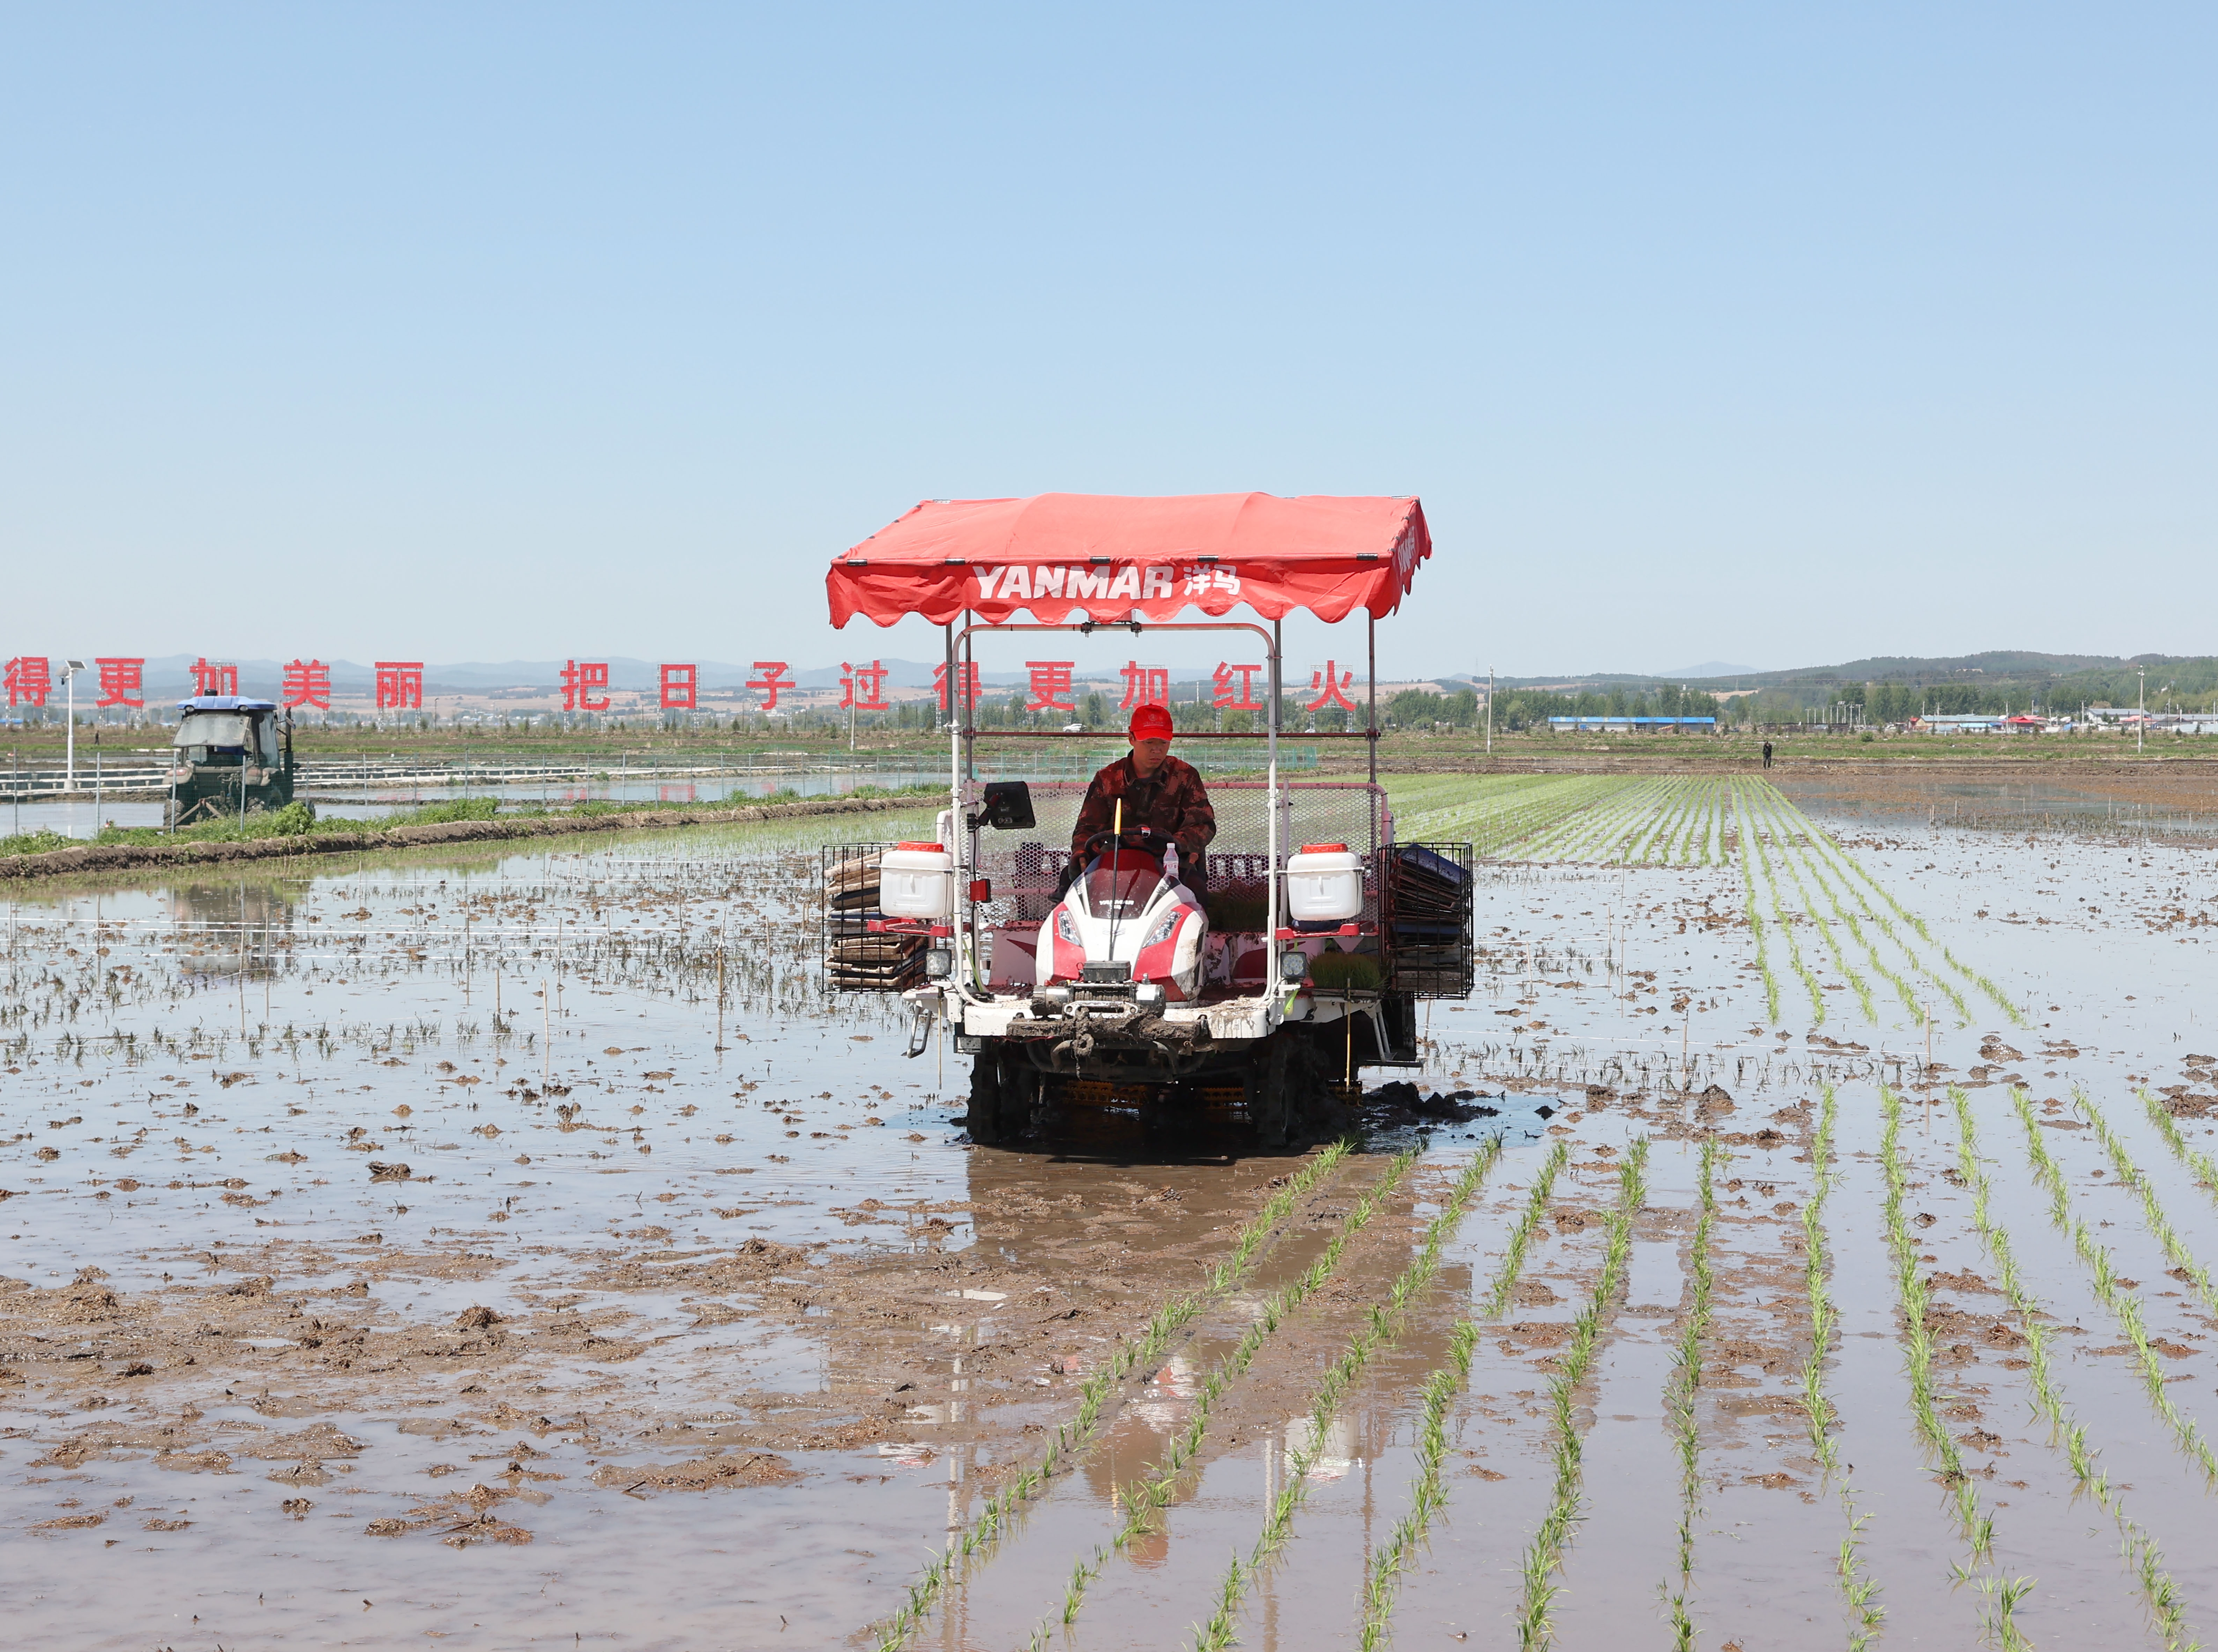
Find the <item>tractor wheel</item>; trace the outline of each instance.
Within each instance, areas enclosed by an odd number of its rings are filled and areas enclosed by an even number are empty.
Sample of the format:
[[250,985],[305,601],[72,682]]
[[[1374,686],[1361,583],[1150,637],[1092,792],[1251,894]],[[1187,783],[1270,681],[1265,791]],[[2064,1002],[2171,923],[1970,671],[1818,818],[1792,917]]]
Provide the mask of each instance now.
[[1311,1125],[1311,1115],[1322,1090],[1309,1040],[1290,1029],[1281,1029],[1272,1039],[1260,1063],[1249,1071],[1248,1112],[1262,1146],[1276,1148],[1297,1145]]
[[1029,1065],[1011,1054],[987,1050],[976,1056],[972,1071],[968,1127],[972,1142],[983,1145],[996,1145],[1021,1135],[1030,1124],[1032,1102],[1038,1086]]
[[999,1062],[997,1055],[983,1051],[975,1057],[971,1075],[967,1125],[973,1142],[989,1145],[1001,1142]]

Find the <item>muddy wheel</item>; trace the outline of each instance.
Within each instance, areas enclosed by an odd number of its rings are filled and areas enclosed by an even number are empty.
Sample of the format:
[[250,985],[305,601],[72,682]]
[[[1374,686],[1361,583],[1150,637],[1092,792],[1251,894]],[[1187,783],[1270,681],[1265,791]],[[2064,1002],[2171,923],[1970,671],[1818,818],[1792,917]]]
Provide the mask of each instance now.
[[967,1125],[972,1142],[982,1144],[994,1144],[1001,1139],[1000,1129],[1000,1106],[999,1066],[997,1055],[982,1052],[975,1058],[971,1075]]
[[1034,1096],[1039,1086],[1029,1066],[1013,1054],[988,1051],[977,1055],[972,1069],[968,1128],[973,1142],[993,1146],[1021,1135],[1030,1124]]
[[1272,1040],[1261,1062],[1250,1071],[1248,1080],[1248,1112],[1262,1146],[1280,1148],[1296,1144],[1311,1126],[1311,1114],[1322,1091],[1313,1054],[1307,1040],[1291,1030],[1282,1029]]

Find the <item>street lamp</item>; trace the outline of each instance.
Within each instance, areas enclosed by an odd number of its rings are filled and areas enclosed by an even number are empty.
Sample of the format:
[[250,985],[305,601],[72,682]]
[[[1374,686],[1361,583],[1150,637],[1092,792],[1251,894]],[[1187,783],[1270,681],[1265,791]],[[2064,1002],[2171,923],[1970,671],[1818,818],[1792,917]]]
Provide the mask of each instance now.
[[67,659],[65,663],[64,679],[67,697],[65,744],[66,792],[73,794],[75,789],[74,775],[74,676],[86,669],[85,662],[80,659]]

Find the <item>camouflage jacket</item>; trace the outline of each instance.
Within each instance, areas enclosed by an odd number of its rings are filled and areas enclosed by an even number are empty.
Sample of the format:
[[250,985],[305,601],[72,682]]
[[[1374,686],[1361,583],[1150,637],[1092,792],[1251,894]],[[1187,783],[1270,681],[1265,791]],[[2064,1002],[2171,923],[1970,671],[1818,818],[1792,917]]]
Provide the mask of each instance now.
[[1123,800],[1122,822],[1126,830],[1146,825],[1177,843],[1183,858],[1199,853],[1213,839],[1217,827],[1202,777],[1193,767],[1168,754],[1151,777],[1139,777],[1128,754],[1098,772],[1088,788],[1074,830],[1072,853],[1082,855],[1088,838],[1112,829],[1118,801]]

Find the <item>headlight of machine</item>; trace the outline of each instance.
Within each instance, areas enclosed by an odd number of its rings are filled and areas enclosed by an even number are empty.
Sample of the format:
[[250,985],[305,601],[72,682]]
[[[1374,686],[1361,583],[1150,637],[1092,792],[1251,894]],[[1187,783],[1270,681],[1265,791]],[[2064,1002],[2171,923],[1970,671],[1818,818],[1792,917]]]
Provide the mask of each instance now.
[[926,974],[931,979],[945,979],[952,974],[954,967],[954,956],[951,949],[935,948],[928,950],[926,955]]
[[1289,983],[1299,982],[1308,972],[1308,960],[1304,954],[1298,950],[1282,954],[1280,967],[1283,979]]

